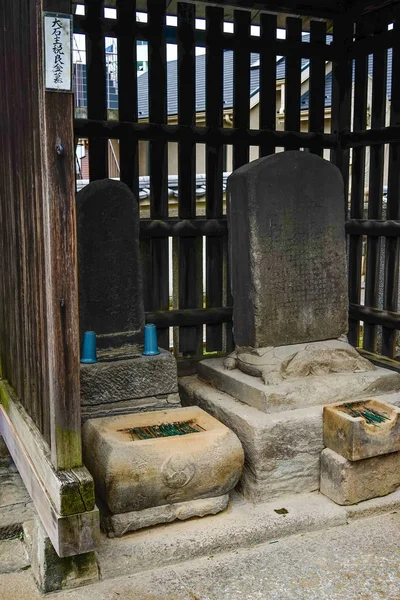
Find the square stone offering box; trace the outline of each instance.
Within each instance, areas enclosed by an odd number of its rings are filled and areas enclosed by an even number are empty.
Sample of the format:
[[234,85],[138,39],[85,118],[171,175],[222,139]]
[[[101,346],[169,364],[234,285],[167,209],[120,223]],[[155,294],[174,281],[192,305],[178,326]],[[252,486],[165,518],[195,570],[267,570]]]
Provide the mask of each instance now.
[[[178,409],[126,415],[88,420],[83,427],[84,462],[94,478],[97,493],[105,507],[108,514],[119,515],[126,512],[124,531],[179,518],[187,518],[196,514],[196,506],[186,506],[194,501],[212,498],[217,501],[206,506],[203,501],[198,507],[201,514],[215,513],[225,508],[228,500],[227,494],[237,483],[243,470],[244,454],[240,441],[231,430],[197,406]],[[131,430],[178,422],[187,423],[196,429],[195,433],[141,439]],[[171,512],[170,505],[180,505],[175,515]],[[109,528],[113,529],[112,521],[108,520]],[[221,504],[221,496],[226,497]]]
[[[324,439],[324,445],[350,461],[355,461],[400,451],[400,408],[377,399],[367,399],[336,404],[324,407],[323,417]],[[388,420],[374,425],[368,424],[364,417],[352,416],[351,410],[347,409],[346,405],[357,411],[364,409],[371,409],[385,416]]]

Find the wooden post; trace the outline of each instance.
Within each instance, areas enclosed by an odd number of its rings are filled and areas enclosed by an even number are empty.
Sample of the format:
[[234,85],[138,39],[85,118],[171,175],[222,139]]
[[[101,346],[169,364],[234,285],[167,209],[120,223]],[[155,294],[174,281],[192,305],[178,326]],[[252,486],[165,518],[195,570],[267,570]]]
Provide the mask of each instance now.
[[[40,68],[39,77],[43,105],[42,142],[43,153],[42,158],[45,175],[43,179],[44,227],[47,240],[45,251],[46,295],[49,393],[50,391],[50,428],[51,456],[54,467],[59,470],[75,468],[82,464],[81,440],[81,420],[79,374],[79,342],[77,276],[74,159],[73,104],[73,95],[69,93],[44,92],[43,68]],[[69,13],[71,9],[71,0],[44,0],[43,7],[47,12]]]

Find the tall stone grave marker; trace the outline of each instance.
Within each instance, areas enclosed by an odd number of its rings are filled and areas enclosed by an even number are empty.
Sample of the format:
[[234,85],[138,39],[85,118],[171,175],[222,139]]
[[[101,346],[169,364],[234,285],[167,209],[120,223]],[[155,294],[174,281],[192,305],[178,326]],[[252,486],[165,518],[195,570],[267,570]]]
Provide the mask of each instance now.
[[343,180],[337,167],[317,156],[306,152],[292,151],[265,157],[245,165],[234,172],[228,180],[228,214],[232,292],[234,301],[233,316],[235,341],[237,345],[255,348],[293,344],[337,338],[347,331],[347,314],[348,308],[346,270]]
[[144,319],[142,280],[139,251],[139,220],[137,200],[129,188],[122,182],[106,179],[90,183],[77,194],[78,257],[79,269],[79,301],[81,338],[85,330],[93,330],[98,335],[98,347],[110,348],[124,344],[133,344],[142,343]]

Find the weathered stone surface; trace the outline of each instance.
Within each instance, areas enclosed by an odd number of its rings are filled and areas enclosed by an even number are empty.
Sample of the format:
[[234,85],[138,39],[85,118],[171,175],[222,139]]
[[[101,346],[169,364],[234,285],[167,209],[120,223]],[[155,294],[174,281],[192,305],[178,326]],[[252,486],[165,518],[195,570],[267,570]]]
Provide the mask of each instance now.
[[[234,494],[228,509],[218,515],[184,521],[177,521],[166,526],[138,531],[134,534],[112,539],[102,536],[97,553],[103,579],[142,572],[149,569],[173,565],[199,557],[209,557],[241,548],[247,549],[264,542],[273,541],[289,536],[336,526],[346,524],[346,510],[336,505],[319,493],[294,496],[255,506]],[[288,512],[281,515],[275,511],[284,508]],[[230,600],[237,597],[231,596]]]
[[31,519],[34,513],[33,504],[25,487],[12,462],[12,465],[6,468],[0,470],[0,539],[7,539],[11,537],[17,536],[21,533],[23,524],[27,520]]
[[348,522],[355,520],[362,519],[387,513],[400,510],[400,487],[396,491],[385,496],[375,498],[353,505],[347,505],[345,508]]
[[30,563],[29,559],[23,544],[19,539],[12,539],[14,540],[0,541],[0,575],[7,573],[16,572],[28,568]]
[[309,492],[319,489],[320,469],[320,455],[323,448],[322,421],[322,407],[312,407],[304,409],[266,414],[252,407],[242,403],[225,393],[219,391],[195,377],[186,377],[179,380],[182,405],[198,405],[234,431],[242,443],[245,453],[245,463],[239,487],[247,500],[258,503],[290,494]]
[[142,337],[144,324],[143,296],[139,249],[139,221],[137,200],[128,187],[120,182],[107,179],[90,183],[77,194],[77,222],[78,244],[80,326],[81,338],[85,330],[94,330],[98,337],[98,347],[114,347],[124,342],[143,343]]
[[380,423],[378,427],[368,423],[361,417],[355,417],[349,414],[343,403],[324,407],[323,419],[324,429],[324,445],[349,460],[354,461],[400,451],[400,408],[379,400],[367,400],[360,402],[351,402],[350,405],[354,410],[373,409],[391,420]]
[[347,298],[343,182],[339,169],[329,162],[310,153],[294,151],[280,153],[251,162],[236,170],[228,179],[228,220],[229,230],[234,332],[236,345],[257,348],[336,338],[347,331]]
[[[277,412],[266,414],[257,409],[242,402],[202,381],[196,376],[180,378],[179,385],[182,405],[198,405],[234,431],[242,443],[245,453],[245,464],[239,486],[245,497],[252,502],[259,503],[290,494],[311,492],[320,488],[320,456],[324,447],[323,434],[322,406],[317,406],[294,410]],[[400,393],[377,396],[375,399],[389,402],[400,406]]]
[[330,340],[319,342],[290,345],[286,346],[249,349],[238,348],[224,360],[224,365],[229,371],[236,368],[247,374],[261,378],[266,385],[276,384],[289,380],[318,375],[328,375],[334,373],[345,373],[364,372],[376,370],[376,368],[371,362],[360,356],[356,349],[348,343],[344,335],[344,339]]
[[169,523],[176,520],[185,520],[194,517],[201,517],[212,514],[216,514],[222,511],[227,507],[229,500],[229,494],[216,497],[194,500],[144,509],[145,510],[127,512],[115,515],[107,514],[102,511],[101,525],[103,530],[106,531],[109,537],[120,537],[128,532],[163,523]]
[[[93,476],[98,494],[112,514],[116,514],[186,501],[224,495],[235,486],[242,472],[244,456],[242,446],[234,433],[198,407],[179,409],[88,420],[83,427],[84,462]],[[129,429],[136,427],[145,427],[179,421],[191,421],[205,430],[186,435],[137,440],[133,441]]]
[[[334,340],[326,342],[288,346],[260,350],[265,352],[261,357],[256,354],[236,354],[228,359],[208,359],[198,363],[198,376],[215,387],[264,412],[269,413],[331,403],[383,393],[400,389],[400,374],[386,369],[376,367],[364,359],[348,344]],[[315,357],[319,353],[323,356],[326,349],[328,353],[329,361],[316,361]],[[338,355],[332,360],[330,343],[336,343]],[[304,354],[312,357],[311,362],[304,360]],[[311,351],[306,351],[311,345]]]
[[327,448],[321,453],[321,478],[320,491],[329,498],[340,505],[352,505],[373,498],[386,495],[396,490],[400,485],[400,452],[391,453],[389,454],[357,461],[350,461],[331,450]]
[[99,574],[97,563],[94,552],[79,555],[65,558],[59,558],[51,543],[49,538],[39,519],[35,518],[30,534],[32,537],[28,546],[31,561],[32,573],[41,591],[45,593],[78,587],[98,580]]
[[144,356],[140,355],[136,358],[99,362],[94,364],[81,364],[81,395],[82,405],[97,405],[105,403],[111,403],[133,399],[140,399],[151,396],[172,394],[177,392],[177,367],[175,357],[168,351],[160,349],[160,354],[155,356]]
[[97,418],[142,412],[180,408],[181,406],[178,392],[172,394],[162,395],[136,399],[132,399],[124,401],[113,402],[112,404],[105,403],[99,404],[88,404],[82,406],[82,423],[86,422],[89,418]]

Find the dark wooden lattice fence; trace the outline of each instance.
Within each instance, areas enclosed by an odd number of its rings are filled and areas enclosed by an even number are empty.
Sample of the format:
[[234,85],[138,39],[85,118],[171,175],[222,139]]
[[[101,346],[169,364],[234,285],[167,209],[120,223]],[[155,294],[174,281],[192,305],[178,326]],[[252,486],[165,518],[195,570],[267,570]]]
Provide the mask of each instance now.
[[389,7],[358,19],[355,24],[355,39],[352,49],[354,64],[353,116],[351,123],[349,114],[340,138],[343,148],[352,149],[352,169],[349,196],[349,218],[347,225],[349,244],[350,342],[356,346],[360,345],[368,352],[394,358],[398,353],[396,341],[400,327],[398,296],[399,290],[400,178],[400,80],[398,74],[400,66],[400,38],[399,5]]
[[[161,345],[167,347],[169,340],[168,327],[179,327],[179,336],[175,338],[175,352],[183,358],[199,358],[206,352],[228,351],[233,345],[227,259],[227,226],[223,208],[223,153],[225,144],[233,147],[233,169],[249,161],[249,146],[259,146],[261,156],[273,153],[276,148],[296,149],[303,148],[322,155],[324,147],[337,153],[338,133],[324,132],[325,88],[325,63],[343,55],[333,44],[328,44],[326,21],[311,21],[310,39],[302,39],[302,18],[287,17],[287,39],[276,39],[277,17],[271,14],[260,14],[260,36],[251,35],[251,11],[234,10],[234,34],[223,32],[224,8],[206,6],[206,31],[195,29],[196,5],[187,3],[177,3],[177,28],[166,25],[166,3],[159,0],[147,0],[148,23],[136,21],[136,5],[132,0],[116,0],[117,19],[104,18],[103,3],[97,0],[87,0],[84,16],[74,16],[75,31],[86,35],[87,52],[88,118],[75,120],[75,136],[89,139],[90,180],[107,177],[106,143],[109,138],[120,139],[121,179],[138,194],[138,141],[149,141],[150,165],[150,218],[141,220],[141,242],[145,279],[145,299],[146,319],[159,327]],[[116,37],[118,41],[119,106],[118,121],[107,120],[104,36]],[[149,123],[137,123],[136,39],[147,40],[149,56]],[[166,40],[178,44],[178,125],[168,125],[167,116],[166,72]],[[195,46],[206,46],[206,127],[196,125],[195,102]],[[168,217],[168,142],[178,142],[179,205],[177,218]],[[233,128],[223,127],[223,86],[224,50],[233,50]],[[206,216],[196,216],[195,178],[196,174],[196,144],[206,144]],[[250,53],[258,53],[260,61],[259,128],[250,130]],[[276,56],[286,56],[285,131],[276,131]],[[310,94],[309,131],[300,132],[301,58],[310,58]],[[169,302],[168,237],[173,237],[174,286],[172,311]],[[337,88],[347,82],[334,63],[333,87],[337,106],[342,100]],[[206,290],[202,289],[202,237],[205,237],[205,272]],[[203,346],[203,325],[206,325],[206,342]]]

